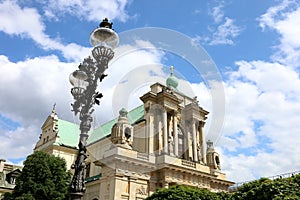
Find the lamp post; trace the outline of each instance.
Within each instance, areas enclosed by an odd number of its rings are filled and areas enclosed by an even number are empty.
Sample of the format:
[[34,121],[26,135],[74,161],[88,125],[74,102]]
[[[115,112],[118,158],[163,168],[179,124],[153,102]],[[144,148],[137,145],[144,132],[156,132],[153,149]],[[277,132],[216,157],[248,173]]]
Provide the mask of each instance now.
[[95,30],[90,34],[90,42],[93,46],[92,55],[84,59],[84,61],[79,65],[79,69],[70,74],[70,81],[73,86],[71,92],[74,98],[74,103],[72,105],[72,110],[76,116],[79,112],[80,126],[79,128],[81,132],[78,147],[78,154],[75,163],[72,167],[75,171],[70,186],[70,199],[75,200],[80,200],[86,190],[85,183],[85,169],[86,149],[86,143],[93,119],[92,114],[94,112],[93,105],[98,104],[99,106],[102,94],[96,91],[98,80],[101,82],[103,78],[107,76],[104,72],[108,67],[108,62],[113,58],[114,54],[113,49],[117,47],[119,40],[118,35],[112,29],[112,25],[106,17]]

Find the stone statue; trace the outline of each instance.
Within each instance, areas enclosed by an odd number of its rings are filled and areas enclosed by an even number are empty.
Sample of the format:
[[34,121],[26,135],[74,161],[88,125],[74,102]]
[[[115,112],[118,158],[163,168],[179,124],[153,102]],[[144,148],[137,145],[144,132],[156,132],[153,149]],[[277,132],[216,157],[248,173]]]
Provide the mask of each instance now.
[[168,139],[168,144],[170,156],[171,154],[173,157],[174,153],[174,144],[172,135],[170,135]]
[[202,160],[201,146],[199,142],[197,142],[197,149],[198,161],[201,162]]

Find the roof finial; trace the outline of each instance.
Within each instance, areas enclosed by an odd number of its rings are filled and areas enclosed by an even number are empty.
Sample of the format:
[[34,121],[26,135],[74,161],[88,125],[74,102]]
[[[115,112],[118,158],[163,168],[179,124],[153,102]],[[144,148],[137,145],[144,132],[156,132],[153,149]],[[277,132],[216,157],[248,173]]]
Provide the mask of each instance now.
[[100,23],[99,27],[103,27],[107,28],[112,29],[112,27],[113,23],[111,22],[109,22],[108,18],[107,18],[103,19],[104,20]]
[[55,112],[56,105],[56,101],[53,106],[52,112]]
[[175,67],[171,66],[170,67],[171,77],[174,73],[174,68]]
[[57,118],[57,114],[55,108],[56,110],[56,101],[53,105],[53,108],[51,112],[50,116],[54,118]]

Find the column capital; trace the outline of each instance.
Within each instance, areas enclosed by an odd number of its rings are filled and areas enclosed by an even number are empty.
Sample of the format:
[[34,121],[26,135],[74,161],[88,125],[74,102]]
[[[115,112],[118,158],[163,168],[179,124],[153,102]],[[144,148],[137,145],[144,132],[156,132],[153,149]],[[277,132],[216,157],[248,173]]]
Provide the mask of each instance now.
[[200,122],[199,120],[199,124],[201,127],[205,127],[204,126],[206,122],[201,120]]

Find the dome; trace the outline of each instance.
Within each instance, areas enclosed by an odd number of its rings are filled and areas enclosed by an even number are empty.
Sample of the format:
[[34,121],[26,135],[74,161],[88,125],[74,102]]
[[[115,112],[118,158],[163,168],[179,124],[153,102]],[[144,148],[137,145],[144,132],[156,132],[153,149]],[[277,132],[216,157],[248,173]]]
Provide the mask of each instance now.
[[167,86],[172,88],[176,89],[178,85],[178,80],[173,74],[174,67],[172,65],[170,68],[171,72],[170,76],[167,78],[166,83]]
[[178,80],[175,76],[171,75],[167,78],[166,83],[166,84],[168,87],[177,88],[178,84]]

